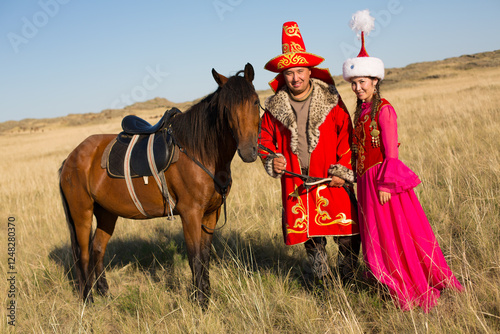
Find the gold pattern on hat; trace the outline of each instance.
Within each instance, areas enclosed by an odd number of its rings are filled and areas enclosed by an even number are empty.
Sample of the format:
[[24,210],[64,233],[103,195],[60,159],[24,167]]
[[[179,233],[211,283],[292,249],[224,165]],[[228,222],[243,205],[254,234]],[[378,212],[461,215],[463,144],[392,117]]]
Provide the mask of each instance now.
[[289,53],[291,54],[285,54],[283,55],[281,60],[277,63],[277,68],[280,69],[284,68],[290,65],[307,65],[308,63],[307,59],[304,57],[294,53]]
[[295,42],[292,42],[289,44],[286,43],[282,44],[282,51],[283,53],[298,52],[305,52],[305,50],[300,44]]
[[296,24],[292,26],[284,26],[283,28],[286,35],[291,36],[296,36],[300,38],[302,38],[300,34],[300,31],[297,24]]

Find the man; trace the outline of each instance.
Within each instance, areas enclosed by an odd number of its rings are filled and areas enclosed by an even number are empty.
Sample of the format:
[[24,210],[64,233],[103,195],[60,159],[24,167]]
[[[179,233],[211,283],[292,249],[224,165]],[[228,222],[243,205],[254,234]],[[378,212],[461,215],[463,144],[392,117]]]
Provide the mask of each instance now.
[[[259,143],[268,149],[260,151],[267,174],[281,179],[283,213],[282,224],[285,243],[289,245],[304,243],[315,280],[322,281],[328,273],[325,236],[333,236],[339,247],[337,270],[344,283],[353,278],[360,247],[360,242],[355,203],[351,202],[348,192],[354,180],[351,164],[351,153],[350,149],[352,128],[351,119],[335,87],[333,79],[327,69],[315,68],[325,59],[305,51],[305,46],[297,24],[293,22],[287,22],[283,25],[282,42],[282,54],[272,59],[265,65],[265,69],[279,73],[270,84],[275,94],[265,101],[266,110],[262,118],[262,129]],[[305,184],[302,179],[287,172],[318,178],[331,178],[331,181],[310,186]]]

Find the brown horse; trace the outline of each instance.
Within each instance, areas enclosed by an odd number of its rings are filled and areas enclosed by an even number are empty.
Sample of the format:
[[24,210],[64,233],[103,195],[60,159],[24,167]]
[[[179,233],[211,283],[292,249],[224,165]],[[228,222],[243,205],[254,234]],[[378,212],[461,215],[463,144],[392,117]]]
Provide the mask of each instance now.
[[[243,162],[254,162],[257,157],[257,144],[259,128],[259,100],[253,85],[254,71],[251,64],[247,64],[244,70],[231,77],[227,78],[212,70],[213,77],[219,85],[218,89],[185,112],[177,115],[171,121],[171,131],[176,144],[182,148],[177,162],[173,163],[165,172],[168,189],[175,203],[175,207],[171,208],[154,182],[145,185],[142,178],[133,178],[133,186],[145,212],[152,217],[163,217],[172,209],[175,215],[180,215],[195,289],[194,297],[203,307],[207,307],[210,290],[209,264],[213,231],[216,225],[225,196],[229,191],[231,180],[230,164],[237,150]],[[60,190],[70,232],[73,255],[78,279],[80,296],[84,301],[93,302],[92,291],[94,280],[98,294],[107,295],[108,285],[105,275],[103,260],[107,244],[114,230],[118,216],[133,219],[147,219],[136,207],[129,194],[124,180],[108,176],[107,171],[101,167],[101,158],[106,147],[117,136],[112,134],[89,136],[71,152],[60,168]],[[97,223],[96,232],[92,235],[93,214]]]

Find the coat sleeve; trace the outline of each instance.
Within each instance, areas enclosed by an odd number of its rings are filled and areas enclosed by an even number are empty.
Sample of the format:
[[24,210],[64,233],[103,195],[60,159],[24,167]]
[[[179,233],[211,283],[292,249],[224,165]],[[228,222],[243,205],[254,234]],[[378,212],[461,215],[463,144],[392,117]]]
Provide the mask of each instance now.
[[277,154],[273,155],[266,150],[259,148],[259,155],[266,171],[269,175],[275,178],[281,177],[282,174],[278,174],[273,171],[273,160],[276,156],[284,156],[281,152],[281,148],[276,145],[277,142],[276,137],[276,122],[274,118],[270,114],[267,110],[262,117],[261,122],[261,129],[259,139],[259,146],[262,146],[270,151],[271,151]]
[[393,194],[400,193],[417,186],[420,182],[417,175],[399,159],[397,125],[397,116],[393,107],[389,105],[382,107],[379,113],[379,122],[381,133],[381,139],[384,149],[384,160],[379,170],[377,177],[377,190],[382,191],[389,192]]
[[351,164],[351,152],[352,134],[353,128],[350,116],[342,100],[340,98],[337,106],[334,107],[336,121],[337,143],[336,152],[337,160],[336,164],[332,164],[329,169],[329,175],[339,177],[350,183],[355,183],[355,178]]

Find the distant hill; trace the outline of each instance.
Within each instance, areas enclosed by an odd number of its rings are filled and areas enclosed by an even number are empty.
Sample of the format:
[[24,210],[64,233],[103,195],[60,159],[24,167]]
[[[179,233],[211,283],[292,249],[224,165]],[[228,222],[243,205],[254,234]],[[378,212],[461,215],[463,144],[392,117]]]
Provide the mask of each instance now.
[[[18,133],[42,131],[47,128],[62,126],[73,126],[87,124],[96,124],[114,118],[120,118],[131,113],[141,115],[145,113],[149,114],[154,113],[150,118],[160,117],[165,110],[175,107],[184,111],[204,97],[192,101],[181,103],[175,103],[163,98],[157,97],[144,102],[138,102],[121,109],[107,109],[98,113],[70,114],[63,117],[40,119],[26,119],[19,121],[9,121],[0,123],[0,134],[9,133]],[[420,81],[459,76],[462,71],[468,71],[476,69],[493,68],[500,68],[500,50],[460,56],[437,61],[414,63],[402,68],[394,68],[386,69],[384,84],[384,91],[397,85],[409,86]],[[257,91],[262,103],[268,96],[272,95],[272,90]],[[348,85],[340,76],[333,76],[337,86]]]

